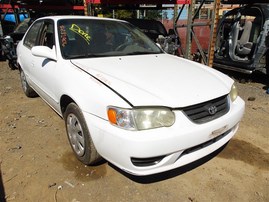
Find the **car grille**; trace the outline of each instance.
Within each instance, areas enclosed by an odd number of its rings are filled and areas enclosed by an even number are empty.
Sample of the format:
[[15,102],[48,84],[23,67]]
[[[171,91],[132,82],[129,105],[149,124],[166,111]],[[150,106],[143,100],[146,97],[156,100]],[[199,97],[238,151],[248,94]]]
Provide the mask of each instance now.
[[218,118],[222,116],[228,112],[229,111],[228,96],[226,95],[221,97],[220,97],[206,102],[191,106],[187,107],[186,107],[182,109],[186,116],[191,120],[196,123],[200,123],[199,124],[208,122]]

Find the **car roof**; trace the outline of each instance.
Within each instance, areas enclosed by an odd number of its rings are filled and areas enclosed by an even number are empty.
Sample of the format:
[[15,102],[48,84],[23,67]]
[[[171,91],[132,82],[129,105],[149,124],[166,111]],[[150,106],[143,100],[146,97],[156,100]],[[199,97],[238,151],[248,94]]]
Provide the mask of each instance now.
[[255,4],[250,4],[230,10],[227,14],[239,11],[243,9],[244,11],[244,9],[253,8],[259,8],[262,12],[262,14],[265,20],[269,19],[269,4],[261,3],[253,3]]
[[47,19],[52,19],[56,21],[64,19],[91,19],[98,20],[113,21],[125,22],[125,21],[117,19],[108,18],[102,17],[89,16],[73,15],[59,15],[55,16],[48,16],[39,18],[38,20]]

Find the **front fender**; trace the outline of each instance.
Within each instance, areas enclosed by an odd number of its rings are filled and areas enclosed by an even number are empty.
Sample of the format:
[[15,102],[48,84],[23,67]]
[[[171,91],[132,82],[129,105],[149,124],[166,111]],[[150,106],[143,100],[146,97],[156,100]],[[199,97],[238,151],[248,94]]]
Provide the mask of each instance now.
[[62,75],[62,81],[69,81],[61,83],[60,88],[61,90],[59,98],[60,109],[63,116],[64,109],[68,103],[72,102],[71,101],[76,103],[82,111],[82,112],[89,113],[104,119],[107,119],[107,114],[106,110],[107,106],[111,105],[118,106],[126,108],[132,107],[118,95],[105,85],[99,81],[89,74],[75,67],[73,67],[72,75],[66,72]]

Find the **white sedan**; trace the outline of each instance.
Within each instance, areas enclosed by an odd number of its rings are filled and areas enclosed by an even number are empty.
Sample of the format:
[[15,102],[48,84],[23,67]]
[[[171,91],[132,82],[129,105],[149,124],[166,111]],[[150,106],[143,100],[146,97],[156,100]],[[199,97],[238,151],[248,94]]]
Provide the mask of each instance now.
[[245,102],[238,96],[233,80],[225,75],[209,67],[181,58],[164,53],[158,46],[134,26],[124,21],[102,18],[79,16],[51,16],[36,20],[28,30],[17,48],[18,62],[23,90],[28,97],[34,97],[38,95],[64,119],[68,138],[75,155],[83,164],[92,165],[99,161],[102,157],[127,172],[136,175],[148,175],[158,173],[176,168],[197,160],[211,153],[224,145],[233,137],[237,130],[244,112]]

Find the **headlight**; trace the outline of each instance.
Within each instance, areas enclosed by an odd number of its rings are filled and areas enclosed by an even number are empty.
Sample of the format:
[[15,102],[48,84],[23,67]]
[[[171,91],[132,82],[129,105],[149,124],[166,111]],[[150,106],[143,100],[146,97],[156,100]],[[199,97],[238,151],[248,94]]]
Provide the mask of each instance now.
[[233,84],[231,88],[230,95],[230,99],[231,97],[232,102],[235,101],[236,97],[237,99],[238,94],[236,86]]
[[173,112],[169,109],[164,107],[144,108],[126,109],[115,107],[108,107],[107,112],[110,123],[124,129],[131,130],[143,130],[156,128],[163,127],[169,127],[173,125],[175,121],[175,116]]

